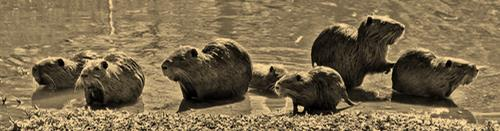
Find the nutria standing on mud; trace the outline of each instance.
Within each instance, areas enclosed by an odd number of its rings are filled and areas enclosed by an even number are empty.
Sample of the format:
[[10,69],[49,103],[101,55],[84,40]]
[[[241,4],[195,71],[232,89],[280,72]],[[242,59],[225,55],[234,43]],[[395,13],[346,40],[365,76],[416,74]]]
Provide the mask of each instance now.
[[68,59],[60,57],[49,57],[41,60],[35,64],[32,68],[32,75],[37,83],[39,84],[41,88],[55,89],[70,88],[74,87],[74,83],[75,83],[85,63],[90,60],[95,59],[99,57],[95,52],[89,51],[83,51],[75,54],[72,58]]
[[252,78],[252,64],[249,56],[245,49],[235,41],[229,39],[219,38],[207,44],[202,51],[190,46],[185,46],[181,47],[171,54],[162,64],[163,73],[171,80],[179,82],[184,99],[194,99],[198,100],[217,99],[236,97],[241,97],[247,92],[249,83]]
[[80,76],[75,84],[75,88],[80,89],[84,89],[85,93],[86,103],[91,106],[105,106],[109,104],[115,104],[133,102],[141,95],[145,82],[145,78],[141,68],[132,58],[122,53],[113,53],[107,55],[102,59],[91,60],[87,63],[82,71]]
[[403,24],[388,17],[378,16],[368,16],[368,18],[362,22],[358,29],[350,25],[344,24],[336,24],[322,31],[316,39],[312,47],[311,56],[313,67],[315,63],[319,66],[326,66],[331,67],[338,71],[342,77],[348,90],[361,85],[365,75],[370,73],[389,72],[394,64],[386,60],[386,56],[390,45],[395,44],[398,39],[404,34],[405,27]]
[[331,68],[323,66],[318,66],[307,72],[301,72],[291,75],[287,75],[283,77],[276,83],[275,88],[277,94],[281,96],[287,96],[291,98],[293,102],[293,112],[294,114],[298,113],[298,105],[303,106],[306,112],[314,110],[336,110],[336,106],[340,101],[342,99],[351,106],[357,104],[349,99],[344,83],[341,77],[338,72]]
[[272,65],[254,64],[253,68],[252,79],[250,83],[249,88],[255,89],[259,91],[267,92],[271,92],[274,93],[274,89],[273,88],[276,82],[287,73],[286,69],[278,65]]
[[408,51],[399,58],[394,67],[392,77],[393,89],[401,93],[405,94],[425,97],[442,98],[449,97],[456,88],[460,85],[470,84],[474,80],[478,73],[477,67],[473,64],[464,60],[455,58],[437,56],[432,52],[426,49],[416,49]]

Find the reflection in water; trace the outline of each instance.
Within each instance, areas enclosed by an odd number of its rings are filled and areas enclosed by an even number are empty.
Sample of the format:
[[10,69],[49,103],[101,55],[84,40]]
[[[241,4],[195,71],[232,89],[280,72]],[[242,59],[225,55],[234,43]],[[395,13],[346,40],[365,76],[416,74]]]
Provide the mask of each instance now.
[[32,98],[32,104],[37,106],[41,108],[49,108],[62,109],[65,105],[70,103],[71,100],[75,99],[79,99],[84,100],[83,97],[83,90],[75,90],[71,88],[67,89],[55,90],[38,88],[33,94],[31,100]]
[[427,98],[415,96],[405,95],[400,93],[394,92],[393,91],[391,101],[402,103],[419,105],[437,107],[457,107],[453,100],[449,99],[437,99]]
[[179,107],[177,112],[182,112],[187,111],[191,109],[200,109],[207,108],[211,107],[220,106],[226,105],[243,101],[244,99],[245,101],[245,97],[236,97],[238,98],[234,98],[225,100],[213,100],[203,101],[189,100],[183,99]]
[[109,9],[108,17],[109,21],[110,31],[109,35],[114,35],[115,33],[115,29],[113,19],[113,0],[108,0],[108,11]]
[[217,0],[216,6],[219,6],[220,10],[220,14],[216,20],[220,25],[220,26],[216,32],[224,37],[234,39],[236,31],[235,33],[234,28],[234,21],[236,20],[233,18],[238,16],[237,11],[238,10],[234,9],[239,7],[234,7],[239,4],[231,4],[235,2],[230,2],[223,0]]
[[406,95],[400,93],[394,92],[393,91],[391,101],[394,102],[407,104],[414,105],[419,105],[427,107],[428,107],[433,110],[430,111],[432,117],[450,118],[461,119],[466,119],[468,122],[473,123],[477,123],[477,120],[472,113],[468,110],[464,108],[460,107],[457,106],[453,100],[449,99],[448,99],[426,98],[422,97]]

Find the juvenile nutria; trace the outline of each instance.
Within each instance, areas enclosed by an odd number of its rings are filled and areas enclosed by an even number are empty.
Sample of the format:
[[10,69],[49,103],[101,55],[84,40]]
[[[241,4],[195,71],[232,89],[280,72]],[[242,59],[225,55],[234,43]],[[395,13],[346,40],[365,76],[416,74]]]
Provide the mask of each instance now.
[[32,75],[37,83],[39,84],[41,88],[57,89],[66,88],[70,88],[74,87],[74,84],[79,76],[84,64],[88,61],[99,57],[95,52],[89,51],[84,51],[76,54],[69,59],[61,57],[49,57],[41,60],[35,64],[32,68]]
[[253,68],[252,79],[250,83],[249,88],[255,89],[261,91],[274,93],[274,89],[273,88],[276,82],[287,73],[286,69],[279,65],[272,65],[254,64]]
[[179,82],[183,95],[184,99],[194,99],[198,100],[219,99],[243,96],[247,90],[252,77],[252,66],[250,58],[244,48],[235,41],[229,39],[219,38],[207,44],[202,51],[190,46],[182,46],[171,54],[162,64],[163,73],[171,80]]
[[411,95],[427,97],[440,98],[449,97],[456,88],[460,85],[470,84],[474,80],[478,73],[477,67],[473,64],[462,59],[446,57],[441,57],[437,56],[432,52],[426,49],[415,49],[408,51],[399,58],[394,67],[392,77],[393,89],[401,93]]
[[394,64],[394,63],[386,61],[386,56],[390,45],[395,44],[398,39],[404,34],[405,26],[401,23],[394,20],[388,17],[378,16],[368,16],[368,18],[362,22],[358,29],[350,25],[344,24],[336,24],[322,31],[316,39],[312,47],[311,55],[313,67],[315,63],[319,66],[326,66],[331,67],[338,71],[346,84],[348,90],[361,85],[366,74],[384,72],[388,73]]
[[344,83],[340,75],[334,69],[327,67],[321,66],[317,66],[308,72],[301,72],[290,75],[286,75],[279,80],[274,87],[278,95],[283,96],[287,96],[291,98],[293,102],[293,114],[298,113],[298,105],[304,106],[304,111],[321,110],[336,110],[336,106],[340,101],[342,99],[351,106],[357,104],[349,99]]
[[111,104],[127,103],[135,101],[141,94],[144,86],[145,80],[141,67],[130,57],[122,53],[112,53],[105,56],[104,58],[92,60],[87,63],[81,73],[75,85],[77,89],[84,89],[86,101],[87,105],[94,106],[105,106]]

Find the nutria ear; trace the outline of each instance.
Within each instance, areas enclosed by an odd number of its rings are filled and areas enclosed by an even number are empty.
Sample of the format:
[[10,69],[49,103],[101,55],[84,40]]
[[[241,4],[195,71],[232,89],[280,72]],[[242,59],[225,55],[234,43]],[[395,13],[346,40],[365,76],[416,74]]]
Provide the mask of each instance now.
[[367,20],[366,25],[370,25],[373,21],[372,17],[370,16],[368,16]]
[[191,48],[190,53],[192,56],[193,57],[197,57],[198,55],[198,53],[196,49],[192,49]]
[[61,59],[57,59],[56,61],[57,65],[61,66],[61,67],[65,65],[64,61]]
[[107,69],[108,67],[108,63],[106,61],[102,61],[104,62],[101,62],[101,66],[103,69]]
[[452,63],[452,61],[451,60],[447,60],[446,65],[445,63],[445,67],[451,67]]
[[300,75],[296,75],[296,80],[298,81],[302,81],[302,77]]
[[269,72],[270,72],[274,74],[275,74],[275,70],[273,66],[271,66],[269,70]]

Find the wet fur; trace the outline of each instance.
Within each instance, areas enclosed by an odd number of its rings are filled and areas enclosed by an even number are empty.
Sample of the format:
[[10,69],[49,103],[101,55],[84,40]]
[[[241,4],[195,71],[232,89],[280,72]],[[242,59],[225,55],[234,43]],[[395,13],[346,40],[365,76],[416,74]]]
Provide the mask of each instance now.
[[69,59],[61,57],[49,57],[41,60],[35,64],[32,68],[32,75],[35,81],[41,86],[45,86],[50,89],[73,88],[76,81],[85,63],[89,60],[95,59],[99,57],[96,53],[89,51],[84,51],[78,53],[74,55]]
[[297,105],[300,105],[304,107],[304,111],[323,110],[336,110],[336,106],[340,101],[342,99],[350,105],[356,105],[356,103],[352,102],[349,98],[343,81],[341,77],[338,72],[331,68],[323,66],[318,66],[308,72],[301,72],[289,75],[284,76],[276,83],[275,88],[276,92],[281,96],[286,96],[290,97],[293,101],[294,106],[293,112],[298,113]]
[[273,88],[276,82],[287,73],[286,69],[278,65],[272,65],[254,64],[253,68],[252,79],[250,83],[249,88],[255,89],[260,91],[269,92],[274,92]]
[[[76,83],[76,89],[84,89],[87,104],[91,106],[105,106],[113,104],[128,103],[136,101],[141,94],[145,83],[145,78],[142,69],[134,60],[123,53],[112,53],[107,55],[102,59],[98,59],[90,61],[86,64],[81,74]],[[107,66],[103,66],[105,62]]]
[[229,39],[219,38],[207,44],[202,51],[198,51],[195,47],[185,46],[181,47],[171,54],[162,64],[163,73],[171,80],[179,82],[184,98],[189,99],[205,100],[212,99],[220,99],[236,97],[240,97],[244,95],[248,89],[249,82],[251,81],[252,75],[252,66],[250,58],[248,54],[243,47],[236,42]]
[[339,23],[341,24],[336,24],[322,31],[316,39],[312,47],[311,57],[313,66],[316,64],[319,66],[327,66],[336,69],[340,74],[342,76],[348,90],[361,85],[366,74],[374,73],[387,72],[391,69],[394,64],[386,60],[386,56],[390,45],[394,44],[404,33],[404,25],[387,17],[377,16],[370,16],[366,19],[365,19],[357,29],[350,25]]
[[401,93],[405,94],[425,97],[442,98],[449,97],[456,88],[460,85],[469,84],[477,75],[478,71],[475,65],[467,61],[455,58],[437,56],[432,52],[426,49],[415,49],[408,51],[400,57],[394,67],[392,77],[393,89]]

